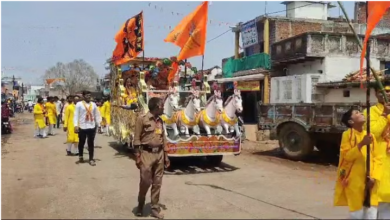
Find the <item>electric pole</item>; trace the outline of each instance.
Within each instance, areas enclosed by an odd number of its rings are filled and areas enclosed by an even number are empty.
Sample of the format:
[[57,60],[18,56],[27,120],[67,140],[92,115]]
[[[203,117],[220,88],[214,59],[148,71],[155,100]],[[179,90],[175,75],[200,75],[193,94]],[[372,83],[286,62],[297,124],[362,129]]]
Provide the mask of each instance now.
[[241,22],[237,24],[235,28],[234,26],[231,31],[235,33],[235,44],[234,55],[235,59],[239,59],[240,58],[239,49],[240,46],[239,45],[240,31],[242,22],[241,24]]

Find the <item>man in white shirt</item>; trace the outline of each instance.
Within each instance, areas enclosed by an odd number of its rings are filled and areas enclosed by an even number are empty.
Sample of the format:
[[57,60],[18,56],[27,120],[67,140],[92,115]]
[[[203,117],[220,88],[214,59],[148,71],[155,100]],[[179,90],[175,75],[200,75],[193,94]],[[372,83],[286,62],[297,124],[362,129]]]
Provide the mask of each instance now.
[[84,146],[87,139],[88,146],[89,158],[89,163],[91,166],[95,166],[94,153],[94,141],[96,132],[96,127],[100,126],[101,120],[97,107],[95,103],[90,101],[91,99],[91,93],[88,91],[83,91],[83,98],[84,100],[77,103],[76,106],[74,117],[75,132],[78,133],[79,137],[78,150],[79,148],[79,164],[84,162],[83,156]]
[[57,114],[56,118],[57,116],[57,129],[59,129],[62,117],[61,116],[61,112],[63,105],[62,100],[61,102],[57,96],[53,97],[55,98],[56,110]]

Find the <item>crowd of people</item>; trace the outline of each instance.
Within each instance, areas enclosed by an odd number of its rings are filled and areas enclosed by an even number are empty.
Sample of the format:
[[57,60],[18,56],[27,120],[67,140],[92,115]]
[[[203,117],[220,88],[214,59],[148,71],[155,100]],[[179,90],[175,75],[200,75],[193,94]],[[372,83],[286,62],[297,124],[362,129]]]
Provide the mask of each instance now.
[[79,156],[79,162],[84,163],[83,153],[86,143],[89,154],[89,161],[90,165],[95,166],[94,153],[94,141],[96,133],[108,133],[108,126],[110,123],[110,106],[109,97],[105,97],[103,101],[99,99],[93,100],[89,91],[85,91],[80,95],[69,95],[66,100],[59,100],[58,97],[47,97],[47,101],[42,97],[37,97],[37,102],[34,106],[33,114],[34,114],[35,137],[40,138],[46,138],[49,136],[54,136],[55,128],[59,129],[63,123],[63,131],[67,133],[67,137],[66,142],[67,146],[66,151],[66,155],[71,156]]

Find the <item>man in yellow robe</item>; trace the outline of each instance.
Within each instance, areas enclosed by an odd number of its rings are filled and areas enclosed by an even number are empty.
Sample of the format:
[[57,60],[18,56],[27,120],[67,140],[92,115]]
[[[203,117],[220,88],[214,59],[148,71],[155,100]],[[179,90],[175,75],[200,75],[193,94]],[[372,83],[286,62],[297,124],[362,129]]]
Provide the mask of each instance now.
[[[378,183],[382,174],[382,155],[381,150],[376,141],[375,136],[367,134],[363,127],[365,123],[365,116],[357,110],[350,109],[342,116],[342,123],[346,125],[349,128],[343,134],[340,149],[340,160],[337,172],[337,180],[335,189],[334,204],[336,206],[348,206],[350,213],[350,219],[376,219],[377,215],[378,197],[377,193]],[[366,173],[367,145],[370,145],[371,156],[370,159],[370,170],[369,175],[370,179],[366,186]],[[363,207],[363,202],[365,198],[365,188],[369,187],[371,191],[371,208]]]
[[110,99],[109,95],[106,99],[106,100],[103,105],[104,111],[103,115],[102,113],[102,118],[105,125],[106,125],[105,130],[108,136],[109,134],[109,127],[111,122],[110,111],[111,104],[110,103]]
[[35,126],[37,130],[37,134],[36,132],[37,137],[44,138],[47,136],[46,133],[46,125],[45,116],[46,112],[45,108],[43,104],[43,98],[41,97],[39,97],[35,106],[34,104],[34,108],[33,112],[34,116]]
[[[75,109],[74,98],[73,96],[69,96],[68,99],[68,104],[65,110],[64,125],[64,131],[67,132],[67,155],[70,156],[74,155],[78,155],[78,144],[79,140],[77,132],[76,134],[74,128],[75,127],[73,121]],[[74,153],[72,153],[72,146],[74,150],[75,149]]]
[[[385,103],[383,96],[378,87],[376,89],[376,96],[378,100],[378,103],[370,108],[370,131],[375,137],[378,143],[378,147],[382,149],[383,157],[383,169],[382,176],[379,182],[378,191],[379,202],[378,211],[378,219],[390,219],[390,132],[389,128],[390,124],[390,105]],[[390,97],[390,85],[386,81],[384,87],[387,97]],[[367,111],[364,111],[365,116]]]
[[49,127],[48,131],[48,135],[54,136],[54,128],[57,123],[57,115],[56,106],[54,102],[55,101],[54,97],[50,97],[49,96],[48,101],[46,104],[47,114]]

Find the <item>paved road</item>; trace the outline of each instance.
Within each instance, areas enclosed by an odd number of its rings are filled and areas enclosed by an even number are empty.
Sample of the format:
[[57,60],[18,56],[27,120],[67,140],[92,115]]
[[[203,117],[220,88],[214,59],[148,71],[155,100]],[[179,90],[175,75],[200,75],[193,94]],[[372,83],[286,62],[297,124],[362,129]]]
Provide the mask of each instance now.
[[[99,135],[96,141],[96,154],[97,166],[93,167],[87,164],[76,164],[77,157],[65,157],[65,134],[59,130],[56,136],[45,139],[34,139],[30,116],[25,114],[21,116],[28,119],[19,121],[15,128],[15,133],[7,137],[2,137],[2,218],[88,218],[135,219],[133,210],[136,205],[139,176],[133,160],[114,143],[112,138]],[[242,155],[235,157],[226,157],[222,167],[208,167],[201,161],[188,161],[183,165],[178,162],[164,177],[161,203],[166,206],[165,218],[176,219],[236,219],[273,218],[311,219],[345,218],[348,212],[344,209],[332,207],[335,170],[331,167],[287,161],[247,149]],[[246,148],[253,147],[247,143]]]

